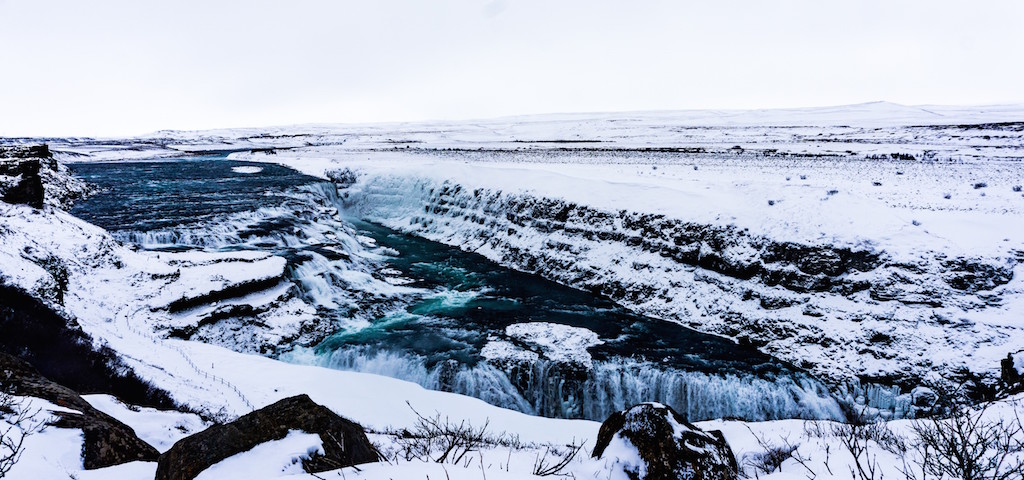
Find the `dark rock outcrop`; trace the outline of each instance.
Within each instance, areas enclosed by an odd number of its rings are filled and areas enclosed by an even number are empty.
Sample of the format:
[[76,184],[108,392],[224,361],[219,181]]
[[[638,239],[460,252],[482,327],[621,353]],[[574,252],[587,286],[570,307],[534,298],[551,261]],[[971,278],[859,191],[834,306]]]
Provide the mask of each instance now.
[[7,182],[0,181],[0,194],[4,202],[15,204],[26,204],[36,208],[42,208],[44,199],[44,191],[41,173],[41,160],[53,161],[48,147],[46,144],[30,146],[0,147],[0,180],[4,177],[9,177]]
[[0,147],[0,159],[23,158],[51,158],[52,155],[47,144],[40,144],[42,145],[19,146]]
[[370,442],[361,426],[338,415],[327,408],[315,403],[306,395],[299,395],[281,400],[273,404],[245,415],[228,424],[218,425],[180,440],[159,458],[155,480],[191,480],[211,466],[233,455],[250,450],[259,444],[284,438],[290,430],[299,430],[320,435],[325,453],[303,461],[304,470],[312,473],[330,470],[353,465],[379,461],[380,455]]
[[55,427],[82,430],[84,438],[82,456],[84,469],[96,469],[136,461],[155,461],[160,453],[153,447],[137,437],[133,429],[93,407],[76,392],[64,386],[51,381],[38,373],[26,362],[16,357],[0,353],[0,384],[4,391],[21,396],[30,396],[44,399],[57,405],[76,410],[81,413],[61,412],[53,412],[58,419],[51,424]]
[[169,303],[166,307],[168,311],[173,313],[178,312],[199,306],[218,302],[223,300],[241,297],[255,292],[259,292],[273,287],[285,280],[282,275],[266,278],[258,279],[236,283],[211,292],[196,296],[179,298]]
[[635,447],[640,457],[646,465],[646,472],[639,468],[633,471],[626,471],[627,475],[637,480],[673,480],[683,478],[691,480],[735,480],[738,475],[737,463],[729,446],[720,431],[703,431],[688,422],[670,407],[659,404],[643,403],[612,415],[601,425],[593,454],[594,458],[601,458],[616,436],[626,440]]
[[25,204],[37,208],[43,208],[44,193],[40,169],[40,161],[36,159],[9,159],[0,161],[0,178],[9,177],[4,182],[0,182],[0,193],[4,202],[14,204]]
[[[1008,392],[1012,393],[1020,391],[1024,391],[1024,378],[1016,367],[1016,361],[1013,353],[1008,353],[1007,357],[1001,361],[1001,373],[1000,378],[1003,388]],[[1022,353],[1018,351],[1018,356]]]
[[0,200],[14,204],[25,204],[38,208],[48,205],[68,210],[76,200],[86,197],[98,191],[96,187],[72,175],[68,167],[58,162],[53,156],[47,145],[0,147]]

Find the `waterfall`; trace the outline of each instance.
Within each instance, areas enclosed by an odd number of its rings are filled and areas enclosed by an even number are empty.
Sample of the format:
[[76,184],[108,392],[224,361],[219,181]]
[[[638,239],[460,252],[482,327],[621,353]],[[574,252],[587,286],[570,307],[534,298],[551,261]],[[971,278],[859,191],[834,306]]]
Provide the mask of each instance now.
[[753,421],[793,418],[841,420],[845,418],[839,404],[821,384],[802,374],[764,378],[731,374],[718,375],[667,369],[651,363],[623,359],[595,362],[592,369],[540,359],[529,363],[493,364],[484,360],[472,366],[448,359],[430,365],[425,357],[366,346],[346,345],[339,349],[318,354],[309,349],[300,349],[282,356],[283,360],[345,370],[377,374],[417,383],[427,388],[477,397],[494,405],[530,414],[558,418],[579,418],[602,421],[612,413],[642,402],[653,401],[669,405],[693,421],[721,418],[736,418]]

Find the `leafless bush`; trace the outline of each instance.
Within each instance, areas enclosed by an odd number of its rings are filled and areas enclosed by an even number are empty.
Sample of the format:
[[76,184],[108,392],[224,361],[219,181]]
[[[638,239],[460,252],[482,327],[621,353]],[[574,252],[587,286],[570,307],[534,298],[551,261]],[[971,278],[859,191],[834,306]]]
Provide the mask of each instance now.
[[[868,421],[868,416],[862,412],[852,418],[851,423],[817,422],[805,423],[805,434],[809,437],[830,437],[838,439],[844,450],[851,455],[853,461],[849,466],[851,477],[855,480],[879,480],[883,479],[875,449],[879,448],[894,454],[902,456],[907,450],[906,440],[891,430],[884,421]],[[829,469],[828,458],[831,452],[826,449],[826,459],[825,466]]]
[[36,431],[31,421],[39,410],[34,411],[21,402],[16,401],[13,397],[0,391],[0,423],[0,445],[0,478],[4,478],[7,474],[19,460],[24,450],[24,442],[27,437]]
[[872,450],[871,444],[872,440],[869,426],[874,424],[833,424],[833,435],[839,439],[844,449],[852,456],[854,461],[849,467],[851,475],[855,480],[881,480],[882,476],[879,470],[879,465],[876,454]]
[[1018,409],[1018,405],[1014,403],[1012,418],[986,415],[988,405],[975,411],[961,406],[954,407],[952,415],[945,419],[935,418],[916,420],[911,427],[916,437],[911,450],[904,459],[903,472],[908,480],[921,480],[946,478],[965,480],[1018,480],[1024,478],[1024,429]]
[[[781,446],[769,441],[764,436],[756,434],[748,425],[748,430],[753,434],[762,451],[745,455],[743,461],[744,466],[753,468],[753,475],[756,479],[762,474],[770,474],[776,471],[782,471],[782,466],[787,460],[792,459],[806,470],[809,480],[814,478],[818,475],[809,467],[810,458],[802,456],[798,452],[799,444],[793,444],[788,437],[782,438]],[[744,472],[744,476],[750,476]]]
[[791,458],[798,445],[762,445],[763,451],[755,453],[745,456],[744,461],[745,465],[754,469],[755,473],[755,477],[761,474],[769,474],[780,470],[785,461]]
[[427,418],[414,409],[417,419],[412,429],[390,430],[382,433],[395,437],[398,448],[393,454],[395,459],[430,461],[438,463],[459,464],[469,453],[477,451],[486,446],[504,446],[514,448],[522,447],[518,437],[504,433],[492,434],[488,432],[489,422],[485,422],[482,426],[476,427],[466,420],[455,422],[439,413]]
[[576,457],[586,442],[586,439],[576,444],[575,439],[572,443],[565,445],[563,449],[555,447],[546,447],[543,455],[538,456],[534,464],[533,475],[540,476],[544,476],[561,475],[565,467],[569,465]]

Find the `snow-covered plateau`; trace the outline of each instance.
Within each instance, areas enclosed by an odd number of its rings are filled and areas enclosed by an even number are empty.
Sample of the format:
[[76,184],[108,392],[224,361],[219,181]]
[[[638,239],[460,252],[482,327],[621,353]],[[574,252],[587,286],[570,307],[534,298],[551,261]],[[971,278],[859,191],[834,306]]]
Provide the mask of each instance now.
[[[128,139],[4,139],[5,144],[47,143],[59,162],[123,162],[217,154],[241,162],[230,171],[245,178],[282,165],[322,180],[270,206],[215,216],[200,226],[155,224],[151,230],[108,232],[66,212],[71,200],[90,190],[56,163],[46,174],[47,201],[42,209],[0,202],[0,283],[28,291],[117,353],[133,369],[194,414],[130,407],[106,395],[85,396],[94,407],[126,423],[161,453],[185,435],[292,395],[303,394],[364,426],[383,451],[393,453],[402,445],[393,432],[415,427],[420,415],[440,415],[517,436],[517,442],[488,445],[454,466],[390,454],[391,461],[338,470],[346,478],[531,478],[541,457],[584,439],[592,449],[600,422],[537,417],[393,378],[302,363],[303,349],[291,352],[290,363],[267,357],[371,326],[374,319],[432,295],[381,262],[394,253],[345,222],[346,215],[481,255],[498,264],[613,300],[632,311],[751,346],[812,374],[855,405],[907,410],[918,392],[968,383],[981,396],[1000,390],[1000,361],[1011,355],[1019,372],[1024,358],[1024,107],[911,107],[878,103],[825,109],[559,115],[466,122],[363,125],[324,125],[163,133]],[[780,420],[753,422],[720,419],[696,423],[700,428],[720,430],[748,475],[767,444],[796,448],[772,478],[845,476],[857,465],[828,421]],[[591,367],[590,349],[607,341],[589,329],[535,321],[512,325],[488,341],[481,355],[489,360],[527,362],[545,359]],[[77,457],[83,437],[72,430],[50,428],[27,437],[26,451],[10,478],[154,478],[156,463],[141,461],[87,472]],[[216,465],[201,478],[299,478],[299,460],[322,448],[316,437],[297,432]],[[642,463],[622,440],[601,460],[581,453],[562,472],[578,478],[628,478],[623,468]],[[878,447],[872,453],[884,476],[903,476],[907,453]],[[1020,396],[998,401],[982,413],[988,419],[1013,417]],[[892,431],[910,435],[912,420],[893,420]],[[26,397],[43,410],[63,408]]]

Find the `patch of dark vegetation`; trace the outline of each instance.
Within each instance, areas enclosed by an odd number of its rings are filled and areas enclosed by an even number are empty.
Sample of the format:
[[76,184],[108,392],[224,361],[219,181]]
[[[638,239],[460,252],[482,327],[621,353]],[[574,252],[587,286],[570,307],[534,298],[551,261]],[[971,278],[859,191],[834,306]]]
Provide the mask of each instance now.
[[9,354],[31,363],[43,376],[83,394],[104,393],[113,395],[128,403],[165,409],[176,408],[176,404],[167,392],[157,388],[135,374],[116,354],[112,349],[104,345],[95,346],[92,339],[72,320],[65,318],[23,290],[5,285],[0,285],[0,352]]

